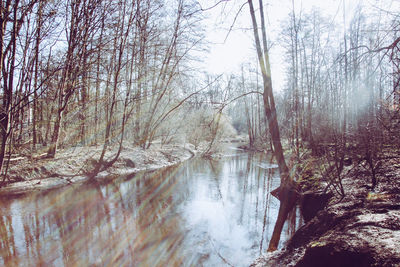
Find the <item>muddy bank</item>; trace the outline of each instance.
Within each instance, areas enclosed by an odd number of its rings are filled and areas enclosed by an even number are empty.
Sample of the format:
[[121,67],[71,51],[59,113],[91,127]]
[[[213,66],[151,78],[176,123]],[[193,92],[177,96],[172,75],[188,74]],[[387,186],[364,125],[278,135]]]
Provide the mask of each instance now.
[[373,192],[366,185],[370,184],[370,177],[368,173],[361,171],[363,167],[359,166],[343,180],[346,196],[340,202],[337,196],[333,196],[326,207],[318,212],[316,216],[300,228],[288,242],[283,250],[265,254],[257,259],[251,266],[306,266],[310,267],[317,266],[400,266],[400,159],[396,157],[388,157],[384,162],[379,174],[379,183]]
[[[97,161],[101,152],[101,147],[75,147],[58,151],[57,156],[53,159],[47,159],[37,155],[13,158],[11,162],[6,185],[0,188],[0,196],[9,196],[18,195],[35,191],[52,189],[68,185],[80,183],[88,180],[87,173],[94,168],[94,165]],[[144,171],[150,171],[174,165],[184,161],[194,156],[198,153],[191,144],[177,145],[164,145],[154,144],[150,149],[144,150],[138,147],[133,147],[125,146],[118,160],[113,166],[102,172],[98,173],[95,179],[100,180],[112,179],[117,177],[130,175]],[[106,158],[112,158],[116,151],[111,148],[106,154]]]

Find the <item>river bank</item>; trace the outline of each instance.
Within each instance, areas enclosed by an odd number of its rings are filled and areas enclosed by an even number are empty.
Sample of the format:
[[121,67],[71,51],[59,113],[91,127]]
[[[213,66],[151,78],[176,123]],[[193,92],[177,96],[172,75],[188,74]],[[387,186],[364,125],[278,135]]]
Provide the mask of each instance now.
[[[0,188],[0,196],[13,196],[31,192],[51,189],[73,184],[77,184],[87,181],[90,177],[86,174],[92,170],[101,153],[102,146],[93,146],[89,147],[75,147],[59,150],[54,158],[49,159],[44,157],[38,153],[28,156],[18,156],[11,159],[6,184]],[[184,161],[192,157],[201,152],[201,147],[196,150],[192,144],[186,144],[162,145],[155,143],[150,148],[145,150],[139,147],[128,146],[124,146],[120,156],[113,166],[97,174],[94,178],[96,180],[107,180],[122,176],[132,175],[139,172],[150,171],[174,165]],[[106,153],[105,159],[111,158],[116,154],[116,149],[111,148]]]
[[370,175],[362,164],[347,167],[348,172],[342,181],[345,192],[343,200],[336,192],[330,200],[326,207],[318,212],[316,216],[302,226],[287,243],[284,249],[266,254],[258,258],[251,266],[255,267],[266,266],[306,266],[310,267],[317,266],[400,266],[400,207],[400,159],[398,155],[387,154],[384,159],[377,175],[378,179],[378,184],[374,190],[370,190]]
[[[183,266],[225,266],[229,264],[238,267],[248,266],[267,245],[278,210],[278,200],[265,197],[270,190],[279,184],[279,175],[275,165],[269,163],[270,156],[263,153],[248,153],[238,148],[236,143],[221,144],[223,155],[210,159],[198,153],[196,157],[174,166],[100,182],[95,181],[76,184],[42,192],[25,194],[18,197],[2,198],[0,208],[0,229],[3,234],[3,248],[0,252],[0,266]],[[281,240],[287,240],[288,234],[284,233]]]

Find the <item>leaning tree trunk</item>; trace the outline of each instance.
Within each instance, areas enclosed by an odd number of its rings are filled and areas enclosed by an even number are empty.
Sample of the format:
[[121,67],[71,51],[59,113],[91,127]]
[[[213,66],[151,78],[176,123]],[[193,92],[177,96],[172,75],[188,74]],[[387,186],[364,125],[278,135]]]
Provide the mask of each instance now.
[[297,200],[297,196],[295,184],[289,174],[289,170],[286,164],[281,143],[279,128],[276,111],[274,98],[272,90],[272,84],[268,50],[267,47],[266,30],[264,20],[263,5],[262,0],[259,0],[259,5],[263,43],[263,50],[262,48],[253,4],[252,0],[248,0],[252,22],[258,58],[262,73],[264,88],[263,96],[265,116],[266,116],[268,123],[268,127],[271,135],[274,152],[274,156],[276,157],[281,177],[280,187],[274,191],[278,192],[277,196],[280,201],[280,206],[277,220],[275,224],[273,234],[270,241],[268,251],[273,251],[277,249],[279,242],[282,229],[289,213],[292,209]]

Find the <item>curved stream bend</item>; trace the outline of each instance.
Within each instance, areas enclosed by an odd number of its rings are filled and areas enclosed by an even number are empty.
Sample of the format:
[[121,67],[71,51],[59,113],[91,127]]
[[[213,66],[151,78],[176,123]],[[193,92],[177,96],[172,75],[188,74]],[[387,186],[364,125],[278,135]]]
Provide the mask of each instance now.
[[[195,158],[176,166],[145,174],[139,174],[128,180],[118,180],[105,184],[87,184],[82,186],[63,188],[44,193],[28,195],[20,198],[1,201],[0,230],[2,234],[0,246],[0,265],[13,266],[32,266],[43,265],[70,266],[74,265],[83,266],[95,265],[102,266],[199,266],[219,266],[223,265],[248,266],[265,249],[272,232],[278,209],[278,201],[267,193],[279,184],[278,169],[262,167],[269,163],[265,155],[229,151],[230,156],[215,160]],[[287,239],[288,232],[294,232],[294,227],[284,227],[283,240]],[[296,225],[296,216],[292,220]]]

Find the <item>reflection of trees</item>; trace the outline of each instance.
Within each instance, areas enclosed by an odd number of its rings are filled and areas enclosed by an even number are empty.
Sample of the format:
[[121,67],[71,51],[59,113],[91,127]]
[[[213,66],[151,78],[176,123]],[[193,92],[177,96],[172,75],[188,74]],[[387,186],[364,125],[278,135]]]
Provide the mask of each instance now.
[[37,201],[35,201],[35,210],[34,208],[35,214],[35,236],[35,240],[36,240],[35,244],[35,248],[38,261],[38,262],[41,266],[45,262],[41,252],[41,246],[40,242],[38,242],[41,232],[40,222],[39,213],[39,206]]
[[[19,255],[14,243],[15,232],[12,226],[12,218],[9,212],[5,210],[0,217],[1,251],[0,266],[2,261],[9,266],[17,266],[19,257],[28,260],[30,265],[53,265],[61,260],[64,266],[88,266],[94,264],[113,266],[130,266],[149,256],[159,257],[167,260],[175,257],[179,263],[183,260],[178,258],[177,248],[183,238],[183,234],[178,234],[180,218],[173,213],[171,209],[173,205],[173,187],[177,184],[173,174],[169,175],[163,171],[144,177],[137,187],[135,179],[124,183],[116,183],[105,186],[94,184],[47,194],[33,201],[33,205],[23,205],[23,210],[29,214],[22,217],[22,233],[25,246]],[[156,247],[160,250],[158,255],[150,255]],[[2,202],[2,209],[9,208]],[[126,185],[131,190],[124,191]]]
[[288,217],[287,223],[288,225],[286,233],[288,236],[292,236],[295,232],[297,227],[297,209],[295,208],[289,212]]
[[259,250],[260,255],[262,252],[263,245],[265,238],[265,230],[268,234],[268,229],[270,224],[268,220],[271,201],[271,195],[269,192],[271,191],[272,185],[273,170],[272,169],[268,169],[268,170],[264,172],[263,189],[263,196],[265,196],[263,199],[264,214],[263,219],[263,224]]
[[7,214],[0,216],[0,255],[4,262],[4,265],[9,266],[18,266],[18,261],[17,252],[14,240],[14,230],[12,224],[12,218],[10,214],[11,210],[8,202],[7,201],[3,202],[2,200],[1,214]]
[[254,167],[252,164],[253,155],[252,153],[248,153],[247,161],[245,171],[243,177],[239,177],[239,181],[243,181],[243,188],[241,194],[241,206],[240,210],[239,223],[242,224],[243,222],[244,207],[245,207],[246,196],[248,193],[252,194],[252,190],[247,190],[248,186],[248,182],[250,172],[252,167]]
[[[271,225],[273,217],[272,213],[276,212],[276,207],[271,207],[271,203],[277,205],[277,201],[271,198],[270,191],[272,191],[273,183],[279,182],[276,169],[268,169],[260,168],[260,164],[267,163],[272,164],[272,160],[271,156],[261,153],[248,153],[244,154],[238,154],[226,160],[225,159],[205,162],[210,166],[212,176],[215,183],[210,192],[218,191],[219,199],[233,201],[232,205],[238,209],[233,214],[237,224],[249,229],[251,235],[255,237],[253,248],[257,247],[257,249],[261,252],[265,243],[270,237],[272,233]],[[291,231],[286,235],[290,236],[297,225],[294,223],[288,226]],[[294,213],[292,222],[296,222],[296,218]],[[231,179],[229,182],[223,179]],[[222,193],[226,194],[222,199]]]
[[[277,169],[268,169],[260,168],[260,164],[267,163],[272,164],[272,160],[271,156],[261,153],[246,153],[244,154],[238,154],[226,160],[224,159],[211,161],[209,160],[205,162],[211,171],[211,177],[214,185],[210,188],[210,192],[217,192],[221,201],[227,200],[232,201],[233,206],[237,208],[237,213],[233,213],[235,219],[237,224],[249,229],[251,235],[255,237],[257,241],[252,245],[261,251],[266,241],[270,238],[272,230],[271,226],[273,217],[271,213],[276,212],[275,207],[271,207],[271,203],[277,205],[277,201],[271,198],[270,191],[272,191],[273,183],[278,182]],[[295,229],[296,223],[287,226],[291,229]],[[291,222],[296,222],[295,213]],[[290,236],[293,230],[286,235]],[[231,179],[229,182],[223,179]],[[223,199],[222,194],[226,194]],[[226,203],[223,202],[224,207]]]
[[[15,201],[12,207],[15,212],[15,205],[21,208],[23,216],[13,214],[6,202],[2,202],[0,218],[0,265],[13,266],[37,265],[48,266],[56,265],[75,266],[105,265],[116,266],[146,265],[151,266],[181,265],[190,262],[194,264],[208,260],[206,253],[201,257],[194,252],[188,252],[193,241],[182,223],[180,212],[177,208],[196,193],[196,179],[204,179],[203,173],[207,178],[197,182],[206,182],[215,201],[234,201],[225,207],[234,207],[232,223],[237,224],[248,230],[254,241],[252,250],[258,250],[258,244],[262,248],[269,232],[270,192],[275,170],[258,168],[258,164],[266,160],[265,156],[257,154],[250,155],[244,154],[224,160],[212,161],[197,159],[183,165],[136,176],[128,180],[115,181],[106,185],[93,184],[50,192],[45,194]],[[22,237],[25,246],[17,247],[13,239]],[[20,220],[21,224],[15,224],[14,220]]]
[[34,212],[33,216],[26,216],[22,221],[24,232],[25,241],[26,255],[35,255],[37,262],[37,266],[42,266],[46,265],[45,259],[43,258],[42,253],[41,243],[38,241],[42,233],[40,225],[39,211],[37,201],[35,201],[30,205],[34,205]]
[[146,266],[158,266],[177,265],[182,264],[183,260],[181,257],[180,246],[183,241],[184,237],[183,231],[180,225],[181,219],[174,209],[178,204],[178,200],[175,196],[175,192],[179,190],[177,180],[179,175],[176,175],[180,168],[176,167],[171,167],[143,176],[140,183],[143,185],[137,193],[137,213],[136,217],[137,231],[137,236],[134,242],[134,250],[137,256],[137,261]]
[[[57,242],[52,241],[49,236],[46,240],[37,240],[37,242],[42,242],[44,247],[49,243],[53,243],[51,249],[45,253],[47,258],[52,259],[58,259],[58,250],[61,250],[63,264],[66,266],[77,265],[88,265],[96,261],[102,261],[102,254],[97,252],[104,252],[107,247],[101,247],[101,244],[108,243],[111,239],[112,228],[110,223],[111,219],[110,208],[105,198],[100,190],[96,190],[96,186],[92,187],[85,186],[78,193],[75,188],[61,191],[60,194],[51,194],[40,201],[42,207],[49,210],[47,213],[43,214],[43,218],[50,227],[50,232],[52,236]],[[45,224],[42,231],[46,231]]]
[[[210,169],[213,175],[211,175],[215,183],[217,190],[218,194],[218,198],[222,201],[222,205],[225,206],[223,197],[220,185],[220,172],[221,174],[223,164],[221,164],[221,162],[208,159],[210,160],[207,160],[208,165],[209,163]],[[213,191],[211,187],[210,190],[211,193]]]

